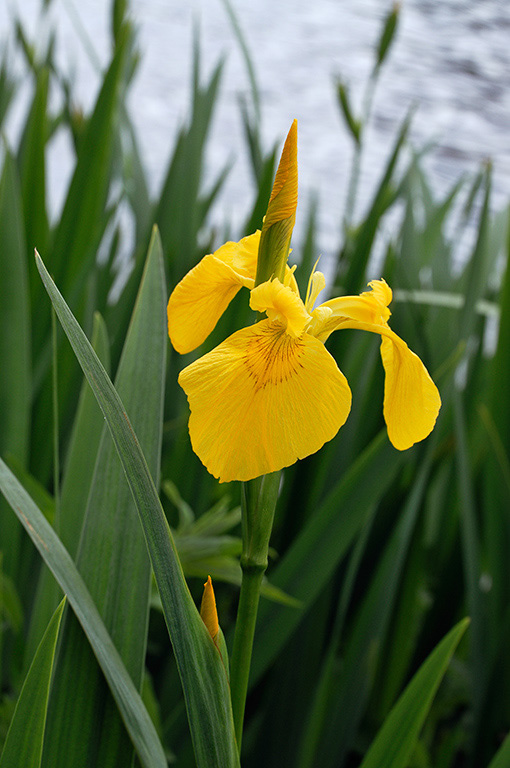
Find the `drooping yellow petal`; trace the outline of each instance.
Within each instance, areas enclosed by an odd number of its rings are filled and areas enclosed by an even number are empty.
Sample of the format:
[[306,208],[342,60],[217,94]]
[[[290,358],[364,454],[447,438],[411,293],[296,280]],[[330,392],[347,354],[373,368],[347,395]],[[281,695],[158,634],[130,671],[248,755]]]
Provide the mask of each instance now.
[[200,613],[201,617],[205,624],[214,642],[219,632],[219,625],[214,592],[211,578],[209,575],[207,581],[204,585],[204,589],[201,604]]
[[281,322],[286,328],[286,332],[294,337],[301,336],[310,318],[300,297],[289,287],[282,284],[276,277],[273,280],[262,283],[251,291],[250,300],[250,306],[254,311],[266,312],[270,320]]
[[297,460],[315,452],[334,436],[345,421],[350,410],[351,394],[345,378],[321,342],[305,333],[301,338],[295,339],[288,335],[281,324],[263,320],[255,325],[236,332],[224,342],[181,372],[179,382],[187,395],[191,412],[189,428],[193,449],[210,472],[222,482],[237,480],[245,481],[293,464]]
[[364,330],[381,335],[381,356],[385,371],[384,405],[383,412],[387,426],[389,439],[397,450],[405,450],[428,436],[434,427],[441,405],[441,399],[437,388],[420,358],[410,350],[406,343],[385,324],[374,324],[345,320],[340,327]]
[[384,280],[375,280],[369,283],[372,290],[365,292],[358,296],[349,296],[334,298],[320,305],[317,309],[330,309],[330,314],[317,313],[311,326],[308,331],[324,342],[334,330],[344,327],[346,319],[366,323],[386,325],[391,313],[388,307],[392,299],[392,293],[391,289]]
[[178,283],[170,297],[167,308],[169,336],[175,349],[182,354],[192,351],[202,343],[212,331],[230,302],[242,286],[252,289],[255,277],[260,231],[237,242],[227,242],[214,253],[206,256]]
[[385,371],[384,406],[383,410],[390,441],[398,450],[405,450],[428,436],[434,427],[441,405],[441,399],[437,388],[419,357],[409,349],[406,343],[388,329],[381,339],[381,356]]

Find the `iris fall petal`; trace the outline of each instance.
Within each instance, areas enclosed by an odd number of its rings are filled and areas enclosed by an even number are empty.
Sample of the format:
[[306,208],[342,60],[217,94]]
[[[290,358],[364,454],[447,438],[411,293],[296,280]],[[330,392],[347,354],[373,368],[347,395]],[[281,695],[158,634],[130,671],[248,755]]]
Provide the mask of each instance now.
[[316,452],[326,442],[333,438],[348,416],[351,402],[351,393],[345,378],[322,343],[308,334],[296,339],[287,334],[283,325],[264,320],[255,325],[236,332],[224,342],[181,372],[179,382],[187,395],[191,411],[189,430],[193,449],[210,472],[222,482],[234,480],[248,480],[293,464],[297,460]]
[[385,371],[384,406],[383,410],[390,441],[398,450],[405,450],[428,436],[434,427],[441,405],[440,395],[426,368],[418,356],[409,349],[406,343],[391,331],[383,335],[381,343],[381,356]]

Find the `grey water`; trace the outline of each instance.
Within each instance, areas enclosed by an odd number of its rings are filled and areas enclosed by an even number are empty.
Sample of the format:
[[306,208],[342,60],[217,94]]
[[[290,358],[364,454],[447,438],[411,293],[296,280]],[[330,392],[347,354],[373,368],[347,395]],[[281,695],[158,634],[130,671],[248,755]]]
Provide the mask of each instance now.
[[[462,174],[474,174],[482,162],[491,157],[494,165],[494,208],[501,208],[510,196],[510,4],[504,0],[403,0],[397,36],[378,85],[363,159],[357,211],[362,211],[374,189],[402,120],[413,105],[416,109],[411,135],[415,147],[435,143],[425,160],[436,194],[443,195]],[[298,210],[297,243],[312,192],[319,194],[319,248],[326,257],[338,245],[353,148],[337,106],[334,83],[339,76],[348,85],[355,109],[359,110],[383,19],[392,4],[387,0],[231,0],[254,64],[262,104],[261,125],[266,149],[282,141],[294,117],[299,123],[300,206]],[[229,161],[235,163],[211,217],[219,227],[231,223],[233,234],[247,212],[254,196],[239,110],[239,95],[249,98],[250,86],[246,68],[222,0],[131,0],[131,14],[138,30],[141,64],[129,98],[129,109],[136,127],[152,190],[158,190],[178,129],[189,113],[192,41],[198,35],[202,58],[202,79],[207,78],[220,58],[225,59],[220,98],[215,112],[208,154],[207,178],[210,182]],[[73,74],[78,102],[86,109],[92,104],[99,82],[98,69],[107,63],[109,50],[109,3],[104,0],[52,0],[49,17],[58,30],[57,49],[60,64]],[[48,31],[39,14],[40,0],[0,0],[0,41],[6,41],[11,16],[17,12],[40,44]],[[66,136],[59,136],[52,147],[49,184],[54,210],[58,210],[71,168]],[[14,135],[24,110],[21,105],[12,121],[10,136]]]

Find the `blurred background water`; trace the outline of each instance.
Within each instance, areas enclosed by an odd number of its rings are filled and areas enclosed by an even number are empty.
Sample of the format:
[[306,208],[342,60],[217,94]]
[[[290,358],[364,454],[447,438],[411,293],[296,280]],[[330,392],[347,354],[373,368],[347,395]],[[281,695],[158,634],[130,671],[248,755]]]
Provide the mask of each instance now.
[[[416,147],[435,142],[426,160],[438,194],[444,193],[463,173],[473,173],[487,157],[494,161],[494,208],[500,207],[510,194],[510,5],[504,0],[407,0],[402,4],[398,34],[379,83],[362,166],[359,205],[365,205],[391,148],[399,125],[412,105],[417,105],[411,136]],[[334,78],[339,75],[348,84],[353,103],[359,109],[382,21],[392,4],[386,0],[280,0],[231,0],[253,59],[262,99],[262,130],[268,148],[284,137],[295,116],[299,122],[300,201],[303,214],[313,190],[319,194],[320,249],[327,254],[338,242],[353,147],[343,124],[336,101]],[[228,222],[235,228],[243,219],[252,193],[239,108],[239,95],[250,91],[247,73],[222,0],[131,0],[132,16],[138,29],[141,64],[130,94],[130,107],[153,188],[157,190],[178,128],[188,114],[193,34],[200,40],[203,76],[207,76],[221,56],[225,59],[224,77],[213,123],[207,173],[212,180],[229,159],[236,161],[212,216],[220,226]],[[52,0],[50,18],[58,30],[58,56],[66,70],[74,73],[77,101],[87,110],[93,102],[99,81],[96,66],[106,65],[109,54],[109,1],[83,0],[74,6],[69,0]],[[48,31],[40,22],[40,0],[2,0],[0,7],[0,40],[5,41],[12,16],[19,14],[32,35],[42,40]],[[52,150],[49,184],[56,211],[71,167],[66,136],[58,136]],[[297,237],[306,217],[298,213]],[[23,114],[23,97],[20,93],[18,116]],[[10,128],[15,136],[16,111]]]

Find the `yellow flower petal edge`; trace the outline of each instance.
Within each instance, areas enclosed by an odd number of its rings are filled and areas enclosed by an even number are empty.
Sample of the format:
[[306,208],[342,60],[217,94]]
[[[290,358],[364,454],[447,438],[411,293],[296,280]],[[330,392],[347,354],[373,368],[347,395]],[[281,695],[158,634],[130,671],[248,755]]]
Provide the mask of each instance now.
[[441,405],[441,399],[437,388],[419,357],[408,348],[407,344],[389,329],[382,334],[381,347],[381,356],[385,371],[384,405],[383,412],[387,426],[389,439],[397,450],[405,450],[428,436],[434,427]]
[[364,330],[382,335],[381,356],[385,372],[384,403],[383,412],[387,427],[389,439],[397,450],[406,450],[416,443],[426,438],[434,428],[441,405],[441,399],[437,388],[420,358],[410,350],[406,343],[387,326],[359,322],[345,321],[341,326],[342,330],[350,328]]
[[[167,307],[168,333],[174,347],[181,355],[190,352],[202,344],[215,327],[219,319],[241,287],[253,288],[257,264],[257,255],[260,238],[260,230],[238,242],[227,242],[212,254],[206,255],[176,286],[169,299]],[[300,293],[292,270],[287,265],[285,281],[294,293]]]
[[179,382],[187,395],[191,411],[189,429],[193,449],[210,472],[222,482],[251,479],[283,468],[319,450],[324,443],[332,439],[347,419],[351,403],[351,394],[347,381],[322,343],[306,333],[296,339],[289,335],[282,324],[264,320],[252,326],[238,331],[213,350],[184,369],[179,376]]
[[371,290],[363,293],[359,296],[349,296],[332,299],[319,306],[312,314],[312,320],[307,330],[324,343],[334,330],[359,329],[382,335],[381,356],[385,372],[385,384],[383,413],[387,426],[389,439],[398,450],[405,450],[428,436],[434,427],[441,405],[440,395],[427,370],[417,355],[410,350],[405,342],[391,330],[387,322],[391,314],[388,306],[392,299],[392,291],[384,280],[374,280],[369,285]]
[[200,613],[201,617],[205,624],[213,641],[215,641],[219,631],[219,625],[215,597],[211,578],[209,575],[205,584],[201,604]]

